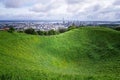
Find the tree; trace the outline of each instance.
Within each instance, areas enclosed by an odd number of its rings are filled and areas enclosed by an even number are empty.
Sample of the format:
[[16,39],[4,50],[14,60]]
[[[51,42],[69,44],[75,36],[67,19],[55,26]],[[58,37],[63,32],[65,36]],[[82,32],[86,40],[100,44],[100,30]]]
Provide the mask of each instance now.
[[48,35],[48,31],[44,31],[44,35]]
[[24,31],[26,34],[31,34],[36,35],[37,34],[33,28],[29,28]]
[[60,32],[58,33],[63,33],[67,31],[68,30],[64,28],[60,28],[58,31]]
[[68,31],[74,29],[78,28],[75,26],[69,26],[68,29]]
[[23,33],[24,33],[24,31],[18,31],[16,32]]
[[37,31],[38,35],[45,35],[45,31]]
[[58,33],[54,30],[50,30],[49,32],[48,30],[48,35],[56,35]]
[[120,31],[120,27],[116,27],[115,30]]
[[15,29],[14,27],[10,27],[8,31],[8,32],[12,33],[16,30]]

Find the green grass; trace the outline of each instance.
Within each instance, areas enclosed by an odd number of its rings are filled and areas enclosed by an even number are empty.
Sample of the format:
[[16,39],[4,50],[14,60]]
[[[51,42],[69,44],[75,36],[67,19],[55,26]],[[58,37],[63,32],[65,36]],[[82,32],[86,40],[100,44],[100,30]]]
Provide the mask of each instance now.
[[90,28],[91,27],[84,27],[86,28],[81,28],[72,30],[62,34],[53,36],[41,36],[29,35],[21,33],[10,33],[1,31],[0,34],[0,79],[3,80],[120,80],[120,32],[107,28],[94,27]]

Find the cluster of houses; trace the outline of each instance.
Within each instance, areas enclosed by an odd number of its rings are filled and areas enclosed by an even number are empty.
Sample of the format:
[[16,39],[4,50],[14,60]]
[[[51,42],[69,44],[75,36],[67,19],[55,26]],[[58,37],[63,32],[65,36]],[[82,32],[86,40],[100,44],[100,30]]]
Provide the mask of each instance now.
[[9,28],[1,28],[0,31],[4,31],[9,30]]
[[43,31],[56,30],[58,30],[60,28],[68,28],[66,27],[65,26],[65,25],[61,23],[28,23],[25,22],[21,23],[8,23],[4,24],[6,23],[2,24],[4,23],[0,24],[0,30],[9,30],[10,27],[14,27],[16,31],[24,31],[25,29],[32,28],[36,31],[41,31],[39,30]]
[[24,31],[25,29],[32,28],[36,31],[41,31],[39,30],[43,31],[56,30],[58,30],[60,28],[67,28],[62,24],[58,24],[46,23],[42,24],[44,23],[38,24],[30,23],[28,24],[21,25],[23,24],[21,24],[14,27],[17,31]]

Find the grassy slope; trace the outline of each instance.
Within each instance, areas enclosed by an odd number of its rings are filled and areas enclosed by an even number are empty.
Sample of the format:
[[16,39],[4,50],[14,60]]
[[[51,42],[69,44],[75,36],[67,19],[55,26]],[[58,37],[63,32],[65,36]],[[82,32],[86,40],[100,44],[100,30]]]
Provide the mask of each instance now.
[[120,78],[119,73],[120,75],[120,43],[120,32],[115,31],[107,28],[98,28],[100,27],[94,28],[95,27],[90,28],[86,27],[87,28],[81,28],[70,31],[59,35],[53,36],[46,36],[48,37],[42,36],[34,36],[23,34],[17,33],[13,33],[11,34],[7,32],[0,32],[0,79],[3,80],[41,80],[47,80],[45,79],[52,80],[119,80]]

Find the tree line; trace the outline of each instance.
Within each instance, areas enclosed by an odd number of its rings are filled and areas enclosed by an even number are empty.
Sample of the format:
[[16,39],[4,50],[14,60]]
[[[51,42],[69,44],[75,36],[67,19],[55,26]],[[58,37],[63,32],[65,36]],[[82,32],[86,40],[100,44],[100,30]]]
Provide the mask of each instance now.
[[[60,28],[57,30],[53,30],[53,29],[48,31],[44,31],[40,30],[39,31],[35,31],[35,29],[31,28],[26,29],[23,31],[17,31],[17,32],[29,34],[34,35],[45,35],[43,36],[47,35],[45,36],[50,35],[55,35],[69,31],[73,29],[75,29],[79,27],[72,25],[74,26],[70,26],[67,28]],[[7,31],[11,33],[12,33],[16,31],[14,27],[9,27],[11,28]],[[114,30],[120,31],[120,27],[118,26],[119,27],[115,27]],[[85,26],[80,26],[83,27]]]
[[[47,35],[45,36],[49,35],[47,36],[51,35],[55,35],[69,31],[73,29],[79,28],[76,26],[71,26],[67,28],[59,28],[58,30],[54,30],[52,29],[48,31],[41,31],[43,30],[36,31],[35,29],[31,28],[26,29],[23,31],[19,31],[17,32],[24,33],[34,35],[45,35],[43,36]],[[17,31],[13,28],[15,27],[10,27],[10,30],[9,28],[8,32],[13,33],[15,31]]]

